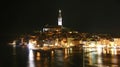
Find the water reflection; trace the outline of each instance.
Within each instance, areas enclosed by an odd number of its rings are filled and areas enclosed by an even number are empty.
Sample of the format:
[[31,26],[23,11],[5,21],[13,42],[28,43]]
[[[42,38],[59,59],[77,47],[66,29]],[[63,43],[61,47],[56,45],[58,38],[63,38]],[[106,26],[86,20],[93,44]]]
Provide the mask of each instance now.
[[119,49],[111,48],[85,48],[85,51],[88,52],[85,56],[84,58],[86,58],[84,59],[88,61],[88,63],[85,62],[86,67],[87,66],[91,66],[102,67],[119,67],[119,63],[120,55],[119,57],[120,53],[119,51],[120,51]]
[[12,56],[8,58],[10,59],[11,58],[13,59],[9,60],[10,63],[11,61],[13,65],[11,66],[14,67],[27,67],[28,57],[28,49],[26,47],[16,46],[16,48],[14,47],[11,53],[12,53]]
[[[52,51],[51,57],[45,56],[47,57],[40,57],[40,53],[37,53],[37,56],[33,59],[37,59],[35,60],[29,60],[29,67],[84,67],[82,66],[87,67],[91,66],[100,67],[119,67],[119,58],[120,58],[119,54],[119,50],[115,49],[111,49],[95,48],[84,48],[84,57],[83,54],[79,49],[75,48],[76,49],[72,48],[68,48],[70,49],[59,50],[55,50],[54,53]],[[83,64],[84,61],[84,66]],[[31,58],[33,58],[32,56]]]
[[33,51],[31,50],[29,50],[29,56],[28,63],[28,67],[35,67],[34,58]]
[[[6,62],[9,62],[9,65],[7,66],[11,65],[11,67],[120,67],[120,49],[116,48],[101,48],[103,47],[90,48],[84,47],[84,49],[82,50],[78,47],[74,47],[63,49],[57,49],[50,52],[52,54],[47,54],[43,56],[42,55],[40,52],[35,53],[31,50],[27,49],[27,47],[16,46],[16,48],[11,47],[13,48],[13,50],[9,51],[9,55],[11,52],[11,56],[8,56],[10,57],[5,60],[10,60]],[[16,54],[13,54],[14,53]],[[7,57],[7,54],[6,55]]]

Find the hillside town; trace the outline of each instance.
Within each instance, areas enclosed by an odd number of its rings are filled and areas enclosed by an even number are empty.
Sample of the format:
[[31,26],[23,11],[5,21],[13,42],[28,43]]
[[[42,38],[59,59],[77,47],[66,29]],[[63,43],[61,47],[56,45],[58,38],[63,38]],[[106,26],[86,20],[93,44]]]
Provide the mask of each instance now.
[[48,46],[55,46],[66,47],[77,46],[84,45],[86,47],[100,47],[98,46],[107,47],[117,47],[117,49],[120,45],[120,37],[119,39],[120,35],[118,34],[112,34],[106,33],[108,34],[96,33],[82,33],[78,31],[74,30],[71,29],[63,26],[62,19],[61,10],[59,10],[58,21],[58,25],[48,25],[48,24],[44,26],[43,26],[42,30],[38,31],[34,31],[34,32],[28,34],[24,34],[20,36],[14,40],[14,43],[16,43],[16,45],[31,45],[29,46],[33,45],[34,47],[37,46],[41,47]]

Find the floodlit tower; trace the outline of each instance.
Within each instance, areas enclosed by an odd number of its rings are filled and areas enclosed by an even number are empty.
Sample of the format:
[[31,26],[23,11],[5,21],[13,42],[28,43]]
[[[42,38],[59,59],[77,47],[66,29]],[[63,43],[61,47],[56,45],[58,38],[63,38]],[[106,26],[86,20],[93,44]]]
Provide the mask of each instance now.
[[61,10],[59,10],[58,22],[58,26],[62,26],[62,21]]

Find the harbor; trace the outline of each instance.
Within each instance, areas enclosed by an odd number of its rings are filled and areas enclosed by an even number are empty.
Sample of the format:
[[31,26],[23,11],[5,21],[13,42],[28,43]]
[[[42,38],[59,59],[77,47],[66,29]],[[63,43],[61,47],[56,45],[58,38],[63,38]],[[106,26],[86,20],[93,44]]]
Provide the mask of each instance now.
[[24,45],[24,46],[19,45],[13,46],[10,45],[4,48],[8,48],[6,49],[2,49],[7,51],[4,51],[3,56],[1,56],[1,59],[5,60],[1,62],[1,66],[4,67],[10,66],[13,67],[22,67],[20,66],[25,67],[118,67],[120,66],[119,62],[120,56],[120,48],[111,48],[95,47],[87,47],[83,45],[78,47],[74,46],[65,48],[57,47],[46,47],[46,46],[41,48],[37,48],[29,49],[29,47]]

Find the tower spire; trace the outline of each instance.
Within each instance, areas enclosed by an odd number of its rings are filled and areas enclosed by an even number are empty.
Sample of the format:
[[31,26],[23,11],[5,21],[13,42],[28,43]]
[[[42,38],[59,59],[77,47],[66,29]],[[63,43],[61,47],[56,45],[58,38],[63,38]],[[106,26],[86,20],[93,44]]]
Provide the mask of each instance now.
[[59,10],[58,22],[58,26],[62,26],[62,19],[61,10]]

